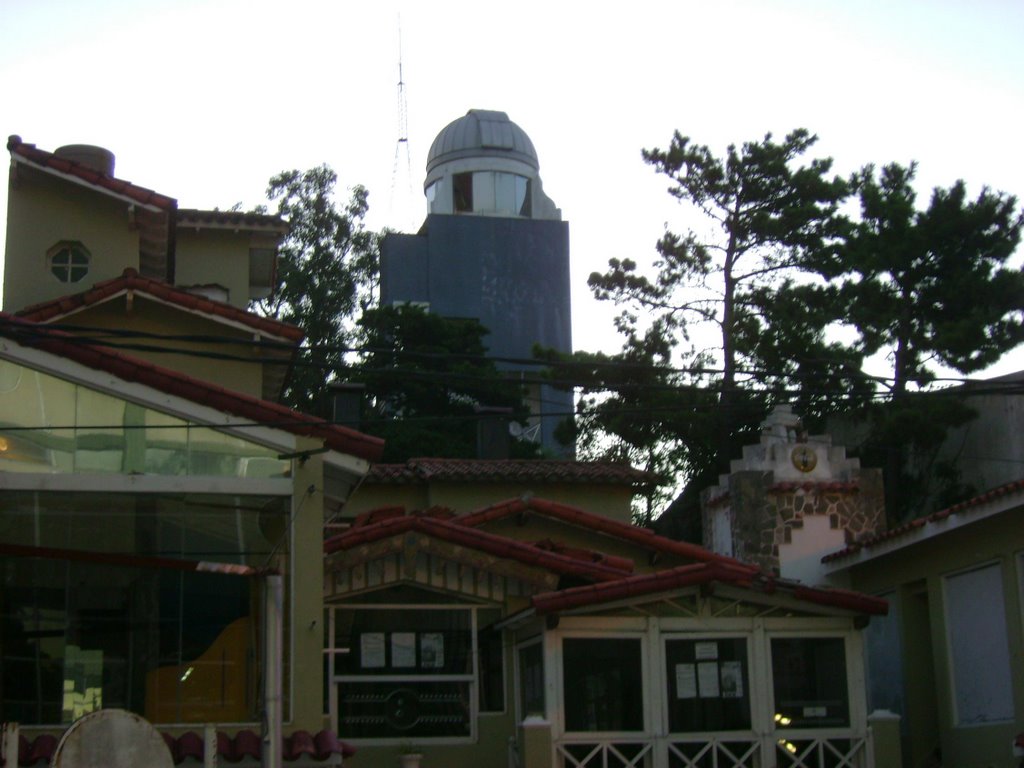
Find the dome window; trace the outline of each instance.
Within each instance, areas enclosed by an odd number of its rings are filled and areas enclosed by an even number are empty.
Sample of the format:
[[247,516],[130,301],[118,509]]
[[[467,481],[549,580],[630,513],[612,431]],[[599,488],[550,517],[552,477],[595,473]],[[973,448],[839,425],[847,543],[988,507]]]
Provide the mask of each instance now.
[[48,253],[48,263],[51,273],[62,283],[78,283],[89,273],[90,255],[81,243],[75,242],[62,242],[54,246]]
[[532,214],[530,180],[526,177],[516,174],[502,172],[480,171],[453,174],[453,212],[458,213],[475,213],[489,215],[524,217],[529,218]]

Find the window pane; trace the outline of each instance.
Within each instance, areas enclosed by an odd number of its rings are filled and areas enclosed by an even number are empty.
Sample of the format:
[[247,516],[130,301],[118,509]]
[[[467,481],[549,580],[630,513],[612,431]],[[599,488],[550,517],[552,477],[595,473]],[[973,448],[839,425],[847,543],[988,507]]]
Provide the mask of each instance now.
[[495,173],[495,208],[496,212],[510,216],[514,215],[518,215],[519,206],[516,205],[516,177],[514,174],[502,173]]
[[776,727],[803,728],[845,726],[850,722],[845,660],[845,646],[843,638],[773,638],[771,645]]
[[750,704],[750,689],[747,664],[746,640],[741,638],[730,639],[672,640],[666,642],[666,657],[667,688],[670,732],[677,733],[700,731],[745,730],[751,727]]
[[981,723],[1014,719],[1012,683],[1009,674],[1010,662],[1001,569],[997,564],[946,578],[946,614],[949,625],[950,651],[954,682],[957,720],[959,724]]
[[0,471],[34,473],[112,473],[274,478],[286,476],[291,463],[278,458],[275,450],[119,399],[111,395],[63,381],[55,377],[0,360]]
[[456,213],[463,212],[471,212],[473,209],[473,173],[461,173],[453,175],[453,209]]
[[485,627],[479,631],[477,640],[478,654],[479,705],[482,712],[499,712],[505,709],[504,672],[505,667],[504,650],[504,634],[499,630],[493,628],[493,623],[500,618],[500,610],[479,610],[478,615],[478,626]]
[[900,714],[904,714],[903,697],[902,643],[899,631],[901,608],[893,592],[881,596],[889,601],[890,610],[887,616],[874,616],[863,634],[865,651],[868,707],[868,711],[882,709]]
[[466,737],[470,735],[470,685],[466,682],[432,681],[428,682],[402,681],[385,683],[363,682],[344,682],[338,684],[339,730],[348,738],[390,738],[415,739],[443,737]]
[[566,638],[563,643],[564,690],[566,731],[643,731],[643,686],[640,639],[612,639]]
[[0,621],[3,627],[3,642],[0,646],[0,720],[32,724],[65,724],[101,708],[124,708],[156,722],[254,721],[257,717],[258,676],[250,578],[109,566],[100,564],[11,557],[5,564],[7,588],[0,593]]
[[435,204],[439,187],[440,181],[436,181],[428,186],[425,191],[428,213],[432,213],[435,212]]
[[530,715],[545,716],[543,655],[541,643],[535,643],[519,649],[518,658],[519,691],[520,703],[520,716],[524,719]]
[[528,218],[532,216],[532,201],[530,191],[530,180],[521,176],[516,176],[516,208],[518,215]]
[[473,212],[479,212],[490,213],[495,210],[495,174],[492,172],[477,172],[473,174]]
[[335,648],[348,650],[335,656],[335,675],[373,676],[403,674],[410,676],[472,674],[472,652],[471,615],[469,610],[339,610],[337,614]]

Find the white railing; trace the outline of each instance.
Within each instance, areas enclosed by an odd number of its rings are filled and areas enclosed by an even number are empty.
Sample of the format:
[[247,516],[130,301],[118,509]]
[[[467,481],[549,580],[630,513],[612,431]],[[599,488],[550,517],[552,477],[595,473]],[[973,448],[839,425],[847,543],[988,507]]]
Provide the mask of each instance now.
[[699,739],[668,739],[669,764],[686,768],[760,768],[762,747],[761,740],[754,738],[749,739],[712,737]]
[[556,768],[776,768],[874,768],[871,753],[870,734],[839,733],[817,734],[776,732],[763,736],[721,735],[652,737],[648,739],[598,738],[561,739],[555,742]]
[[823,737],[813,738],[778,738],[776,744],[776,758],[779,768],[873,768],[869,763],[869,738],[865,736]]
[[653,765],[652,760],[655,741],[644,740],[602,739],[598,740],[562,741],[555,745],[558,758],[557,766],[567,768],[649,768]]

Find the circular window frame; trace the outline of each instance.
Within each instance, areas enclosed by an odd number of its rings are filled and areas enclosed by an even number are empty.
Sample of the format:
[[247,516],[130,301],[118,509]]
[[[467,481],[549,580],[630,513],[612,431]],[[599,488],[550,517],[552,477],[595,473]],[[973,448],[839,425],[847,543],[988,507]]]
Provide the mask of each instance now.
[[87,277],[91,264],[91,255],[81,242],[73,241],[62,241],[51,247],[47,252],[47,268],[52,277],[62,284],[69,285],[79,283]]

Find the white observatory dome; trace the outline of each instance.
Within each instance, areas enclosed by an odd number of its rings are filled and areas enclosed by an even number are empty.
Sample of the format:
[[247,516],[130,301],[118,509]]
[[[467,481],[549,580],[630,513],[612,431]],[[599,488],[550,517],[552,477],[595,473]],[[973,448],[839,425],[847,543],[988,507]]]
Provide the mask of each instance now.
[[528,135],[502,111],[471,109],[463,116],[448,124],[435,138],[428,153],[424,186],[430,214],[463,214],[499,217],[561,220],[561,213],[542,190],[537,153]]

